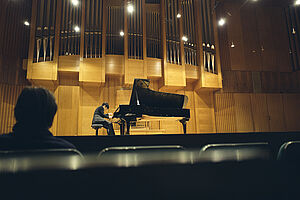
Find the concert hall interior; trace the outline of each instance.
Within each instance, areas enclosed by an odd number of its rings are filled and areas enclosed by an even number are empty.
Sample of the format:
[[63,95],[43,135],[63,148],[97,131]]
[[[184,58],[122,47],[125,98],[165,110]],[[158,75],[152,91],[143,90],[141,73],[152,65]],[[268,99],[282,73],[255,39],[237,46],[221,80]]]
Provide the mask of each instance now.
[[[0,0],[0,175],[1,179],[0,188],[23,188],[27,189],[38,188],[41,195],[45,196],[47,186],[59,188],[54,194],[62,191],[65,196],[96,195],[99,188],[105,188],[103,195],[115,199],[174,199],[178,198],[217,199],[278,199],[294,199],[294,195],[300,196],[299,191],[300,128],[300,0]],[[38,156],[46,154],[51,156],[37,160],[35,151],[15,152],[2,152],[3,138],[15,130],[16,119],[14,113],[17,100],[23,89],[31,86],[42,87],[52,92],[57,104],[57,111],[50,130],[54,137],[71,143],[77,148],[62,152],[68,156],[76,153],[76,157],[53,159],[53,150],[38,151]],[[109,105],[108,112],[115,134],[110,135],[103,124],[95,128],[92,123],[95,110],[105,102]],[[282,165],[281,160],[297,160],[299,165]],[[25,183],[29,176],[33,176],[36,182]],[[93,184],[78,183],[88,180]],[[62,182],[56,182],[62,173]],[[129,192],[134,188],[135,195]],[[39,180],[46,184],[40,186]],[[74,191],[79,186],[82,190]],[[85,161],[79,159],[86,156]],[[147,191],[152,186],[152,192]]]

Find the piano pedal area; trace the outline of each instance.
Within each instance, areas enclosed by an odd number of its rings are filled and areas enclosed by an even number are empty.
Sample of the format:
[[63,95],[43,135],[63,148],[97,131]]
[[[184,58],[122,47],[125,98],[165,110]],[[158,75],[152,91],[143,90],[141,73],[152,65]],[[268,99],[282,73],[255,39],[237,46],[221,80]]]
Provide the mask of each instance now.
[[[160,120],[146,120],[143,119],[132,122],[130,122],[130,135],[139,135],[166,134],[166,129],[162,128],[163,124],[162,126],[163,122]],[[113,124],[116,136],[117,135],[121,135],[119,121],[115,121]],[[125,136],[126,134],[126,130],[124,134]],[[125,126],[125,131],[126,129],[126,124]],[[106,135],[106,133],[103,134]]]

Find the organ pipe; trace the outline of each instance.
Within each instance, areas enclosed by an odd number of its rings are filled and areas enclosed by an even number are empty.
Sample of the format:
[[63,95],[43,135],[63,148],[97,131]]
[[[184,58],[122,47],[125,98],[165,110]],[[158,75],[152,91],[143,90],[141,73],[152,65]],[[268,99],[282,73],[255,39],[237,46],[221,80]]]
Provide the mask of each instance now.
[[120,35],[120,32],[124,30],[124,8],[120,6],[108,6],[107,28],[106,39],[107,40],[106,45],[106,54],[119,55],[124,55],[124,40],[123,36]]
[[103,13],[103,1],[101,0],[86,0],[85,23],[84,44],[84,58],[101,58],[102,56],[102,35]]
[[178,11],[179,1],[177,0],[165,0],[166,23],[166,35],[167,55],[167,62],[174,64],[182,65],[181,64],[180,40],[181,40],[179,32],[179,19],[176,17],[179,12]]
[[35,38],[34,53],[34,57],[33,62],[38,62],[53,61],[55,33],[56,10],[56,5],[57,1],[55,0],[41,0],[37,2],[37,16],[36,23]]
[[194,65],[198,65],[197,60],[197,46],[195,30],[195,26],[194,9],[194,0],[182,0],[181,5],[182,5],[183,31],[184,36],[186,36],[188,40],[184,42],[184,50],[185,60],[185,64]]
[[[34,62],[53,61],[55,38],[55,30],[56,16],[60,16],[60,23],[59,43],[59,56],[80,55],[81,31],[83,36],[82,43],[83,58],[102,58],[102,48],[105,48],[105,53],[109,55],[124,55],[124,38],[120,33],[124,28],[124,10],[127,5],[115,3],[107,1],[108,5],[104,7],[104,0],[83,0],[78,6],[74,6],[71,0],[39,0],[37,3],[37,14],[35,35],[34,56]],[[216,66],[216,54],[213,21],[213,12],[211,0],[199,0],[199,7],[195,6],[195,0],[164,0],[164,4],[166,37],[166,62],[179,65],[184,64],[193,65],[197,66],[199,61],[197,52],[202,44],[203,51],[203,64],[206,72],[217,73]],[[145,0],[146,5],[155,5],[150,9],[146,9],[145,15],[147,24],[143,25],[143,17],[142,0],[133,0],[128,3],[133,4],[134,10],[132,13],[127,13],[128,41],[128,48],[126,49],[129,59],[145,59],[144,55],[153,58],[162,58],[162,46],[160,2],[159,0]],[[82,4],[84,4],[85,13],[83,30],[80,30],[81,26],[81,15]],[[106,22],[105,26],[106,36],[107,37],[103,38],[103,13],[105,13]],[[294,28],[293,17],[290,17],[292,12],[288,11],[286,16]],[[147,32],[146,37],[145,47],[143,41],[143,26],[145,26]],[[202,38],[197,42],[196,31],[202,31]],[[56,11],[57,3],[61,3],[61,7],[60,14]],[[195,27],[196,20],[201,20],[201,27]],[[182,34],[187,37],[187,41],[183,41],[183,48],[182,50]],[[195,15],[196,12],[199,12],[201,18],[197,19]],[[181,14],[182,19],[177,18],[177,14]],[[107,41],[102,45],[103,39]],[[143,54],[145,48],[147,53]],[[195,30],[198,28],[202,30]]]
[[62,3],[61,27],[60,30],[60,42],[59,55],[79,55],[80,53],[80,38],[81,16],[81,4],[77,5],[79,6],[74,6],[70,0],[63,0]]
[[213,73],[217,73],[216,66],[216,58],[215,60],[216,54],[215,43],[214,34],[212,8],[211,1],[209,0],[201,0],[200,3],[201,5],[200,10],[202,21],[202,33],[203,59],[204,69],[209,72]]

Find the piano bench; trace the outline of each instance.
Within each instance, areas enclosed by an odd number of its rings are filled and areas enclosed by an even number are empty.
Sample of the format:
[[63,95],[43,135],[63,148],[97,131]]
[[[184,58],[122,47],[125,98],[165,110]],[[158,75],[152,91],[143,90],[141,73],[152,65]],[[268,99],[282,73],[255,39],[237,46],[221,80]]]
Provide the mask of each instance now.
[[96,136],[98,136],[98,129],[100,129],[104,126],[101,124],[92,124],[91,127],[96,130]]

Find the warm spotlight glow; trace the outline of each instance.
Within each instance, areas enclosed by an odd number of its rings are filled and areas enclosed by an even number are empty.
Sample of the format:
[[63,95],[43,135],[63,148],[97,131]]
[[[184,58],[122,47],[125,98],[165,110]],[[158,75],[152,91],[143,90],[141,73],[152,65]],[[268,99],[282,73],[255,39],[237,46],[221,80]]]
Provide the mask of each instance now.
[[183,36],[182,39],[185,43],[186,42],[188,41],[188,38],[185,36]]
[[124,32],[122,31],[120,31],[120,36],[124,37],[122,36],[124,36]]
[[24,21],[24,25],[26,26],[30,26],[30,23],[28,21]]
[[218,21],[218,25],[221,26],[225,25],[226,21],[224,18],[222,18]]
[[134,11],[134,8],[132,4],[128,4],[127,9],[128,12],[131,13]]
[[79,26],[75,26],[74,28],[75,32],[80,32],[80,30]]
[[181,14],[179,12],[176,17],[179,18],[181,18]]
[[300,0],[296,0],[295,3],[296,6],[299,6],[300,4]]
[[230,47],[233,48],[235,47],[234,43],[232,42]]
[[259,0],[252,0],[252,2],[257,2]]
[[75,6],[78,6],[79,4],[79,0],[72,0],[72,4]]

